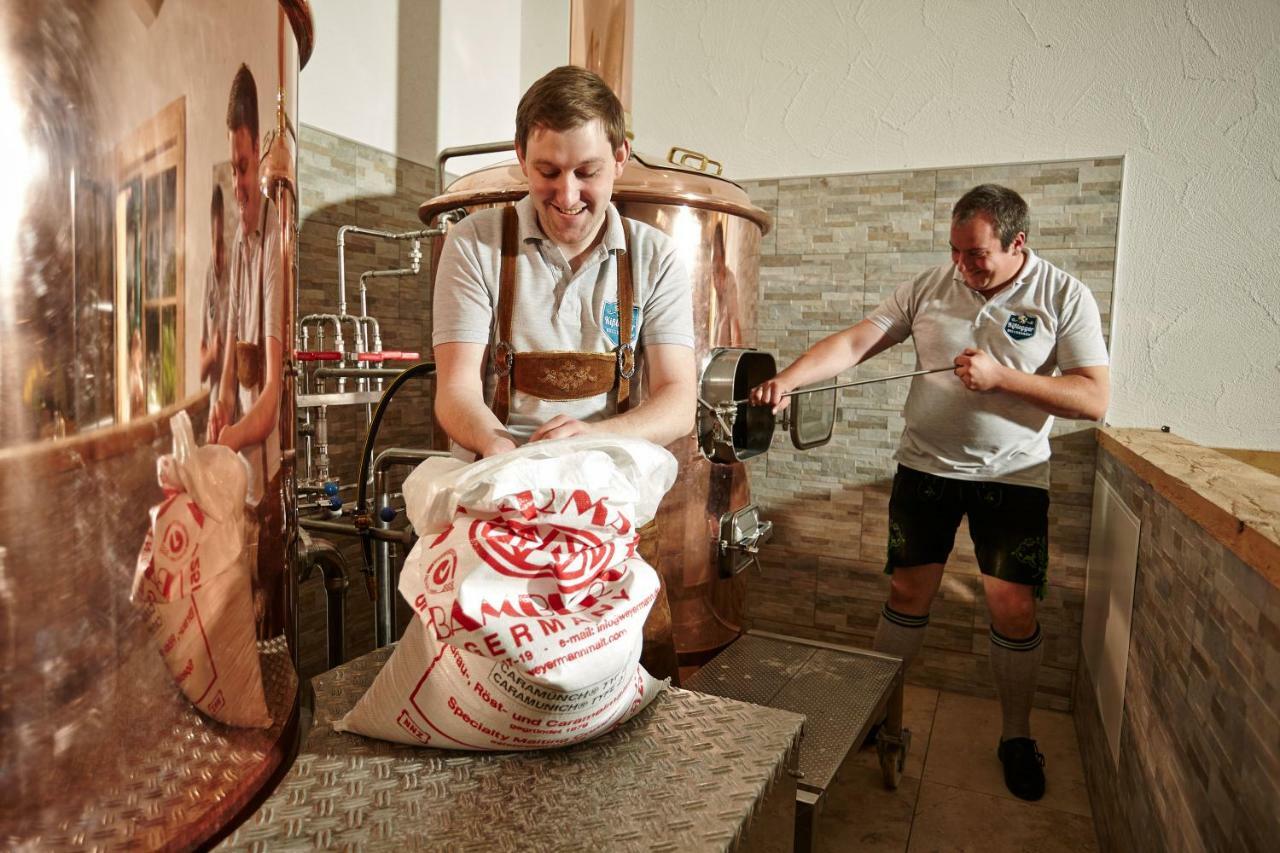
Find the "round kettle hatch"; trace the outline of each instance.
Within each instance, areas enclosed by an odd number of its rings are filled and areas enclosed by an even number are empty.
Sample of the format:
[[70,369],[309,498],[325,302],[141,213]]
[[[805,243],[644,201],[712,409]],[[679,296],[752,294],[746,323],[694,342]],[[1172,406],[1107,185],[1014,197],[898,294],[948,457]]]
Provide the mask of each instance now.
[[[744,402],[753,388],[777,375],[776,361],[771,354],[751,348],[718,348],[713,350],[701,375],[697,425],[698,441],[703,454],[712,462],[726,464],[744,461],[769,450],[777,423],[774,415],[767,406],[753,406]],[[805,450],[824,445],[830,440],[834,428],[836,396],[834,390],[821,389],[817,392],[791,395],[791,406],[783,412],[781,426],[789,432],[795,448]],[[802,386],[801,392],[814,386]]]
[[766,452],[770,447],[776,419],[767,406],[735,405],[735,401],[746,397],[753,387],[777,375],[776,361],[771,354],[750,348],[716,348],[711,353],[701,376],[697,426],[699,445],[704,455],[713,462],[728,464],[745,460]]

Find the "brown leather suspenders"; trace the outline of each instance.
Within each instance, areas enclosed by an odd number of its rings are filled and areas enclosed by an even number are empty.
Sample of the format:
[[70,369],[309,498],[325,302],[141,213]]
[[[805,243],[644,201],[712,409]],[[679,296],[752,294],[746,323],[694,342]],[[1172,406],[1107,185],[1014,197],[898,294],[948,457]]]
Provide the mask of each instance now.
[[519,250],[518,221],[515,206],[508,206],[503,209],[501,264],[496,335],[492,351],[496,385],[492,408],[499,421],[504,424],[508,421],[512,381],[514,373],[514,352],[510,344],[512,316],[515,296],[515,275]]
[[617,413],[626,412],[630,406],[631,379],[635,370],[635,354],[633,320],[635,297],[633,277],[633,257],[630,231],[623,222],[625,253],[617,259],[618,267],[617,298],[619,325],[619,345],[616,351],[618,375],[617,398]]
[[626,251],[615,260],[618,264],[617,301],[619,326],[618,347],[611,353],[567,351],[516,352],[511,344],[511,328],[517,294],[515,280],[519,250],[518,221],[515,207],[509,206],[503,209],[502,241],[497,323],[492,354],[496,385],[492,408],[497,418],[505,424],[509,416],[511,395],[516,390],[547,400],[566,401],[596,396],[616,387],[617,413],[626,412],[631,403],[631,382],[635,369],[634,331],[633,326],[634,289],[630,232],[624,227]]

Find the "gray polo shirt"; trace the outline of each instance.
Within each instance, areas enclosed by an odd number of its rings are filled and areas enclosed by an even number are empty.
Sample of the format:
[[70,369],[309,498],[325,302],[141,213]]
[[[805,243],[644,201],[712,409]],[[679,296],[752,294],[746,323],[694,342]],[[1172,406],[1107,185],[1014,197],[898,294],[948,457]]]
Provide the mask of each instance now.
[[[1026,249],[1026,261],[1014,282],[989,300],[967,287],[954,264],[937,267],[904,284],[867,317],[897,342],[914,338],[918,369],[947,366],[967,346],[987,352],[1000,363],[1023,372],[1048,376],[1058,371],[1109,363],[1096,302],[1086,285]],[[895,459],[907,467],[942,476],[1048,488],[1052,415],[1009,393],[969,391],[952,372],[914,377],[904,409],[905,427]]]
[[[519,226],[520,249],[516,267],[516,304],[512,319],[512,345],[516,351],[566,351],[609,352],[618,346],[617,266],[619,254],[625,252],[624,227],[630,231],[633,255],[633,334],[639,346],[671,344],[693,348],[691,288],[688,275],[671,238],[647,224],[621,217],[612,203],[608,206],[602,242],[574,273],[559,247],[542,232],[529,196],[516,203]],[[490,344],[496,325],[501,259],[502,208],[474,212],[450,229],[439,261],[433,300],[433,345],[459,342]],[[581,420],[597,420],[614,413],[616,395],[612,392],[577,401],[551,402],[517,392],[512,395],[508,428],[518,440],[526,440],[540,425],[560,413]]]
[[[223,369],[235,370],[234,350],[237,341],[253,343],[265,348],[267,336],[283,341],[283,269],[281,264],[280,231],[275,205],[264,202],[258,230],[245,234],[243,220],[238,224],[231,251],[230,270],[230,298],[228,303],[226,344],[229,353]],[[262,497],[266,482],[274,478],[281,465],[281,440],[278,419],[264,442],[244,446],[240,452],[249,464],[248,503],[256,505]],[[239,411],[236,416],[237,421],[247,413],[261,396],[261,388],[247,388],[237,383]]]

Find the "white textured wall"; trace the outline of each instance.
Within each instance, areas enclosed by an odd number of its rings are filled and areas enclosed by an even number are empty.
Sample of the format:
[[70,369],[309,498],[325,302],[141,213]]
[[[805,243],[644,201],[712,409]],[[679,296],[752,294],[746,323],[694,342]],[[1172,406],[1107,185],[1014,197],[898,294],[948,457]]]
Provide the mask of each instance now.
[[1116,288],[1112,422],[1124,426],[1170,425],[1181,435],[1211,445],[1280,449],[1280,4],[1275,0],[1083,0],[1073,3],[1013,0],[776,3],[771,0],[636,0],[634,121],[639,149],[661,153],[674,143],[705,151],[725,163],[727,175],[750,178],[1124,155],[1126,162]]
[[570,5],[568,0],[522,0],[522,11],[520,67],[520,85],[521,93],[540,77],[552,69],[568,63],[569,55]]
[[300,122],[426,165],[434,164],[437,148],[438,63],[440,34],[440,1],[434,0],[310,0],[317,35],[313,55],[300,77]]
[[[469,0],[435,0],[440,5],[440,94],[438,106],[439,148],[444,148],[508,140],[514,136],[514,114],[520,96],[521,0],[486,0],[482,4]],[[452,174],[460,174],[515,156],[514,154],[478,155],[450,162],[445,169]]]

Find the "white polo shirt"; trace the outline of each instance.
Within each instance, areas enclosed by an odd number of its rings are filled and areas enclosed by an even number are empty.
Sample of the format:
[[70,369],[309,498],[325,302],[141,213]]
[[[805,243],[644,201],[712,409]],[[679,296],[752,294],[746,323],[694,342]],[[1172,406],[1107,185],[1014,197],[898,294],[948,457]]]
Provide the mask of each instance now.
[[[516,204],[520,249],[516,264],[516,304],[512,319],[512,347],[517,351],[557,351],[610,352],[618,346],[617,257],[625,251],[624,227],[630,231],[633,257],[633,338],[640,348],[654,344],[694,345],[690,280],[670,237],[647,224],[621,217],[612,203],[608,206],[602,241],[575,273],[560,249],[540,228],[531,199],[527,196]],[[501,266],[502,208],[474,212],[450,229],[438,264],[433,301],[433,345],[457,342],[490,344],[496,325]],[[538,427],[559,413],[587,422],[613,414],[617,397],[613,391],[576,401],[548,401],[516,391],[512,395],[507,428],[518,441],[527,440]]]
[[[896,342],[914,338],[918,370],[946,366],[967,346],[985,351],[1001,364],[1027,373],[1048,376],[1058,371],[1109,364],[1097,305],[1087,286],[1026,249],[1026,261],[1016,280],[989,300],[966,286],[955,265],[939,266],[902,285],[867,317]],[[1009,393],[969,391],[952,372],[914,377],[904,410],[905,427],[895,459],[909,468],[947,477],[1049,488],[1051,414]]]

